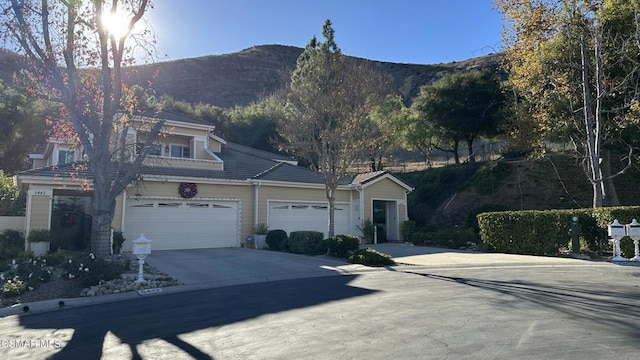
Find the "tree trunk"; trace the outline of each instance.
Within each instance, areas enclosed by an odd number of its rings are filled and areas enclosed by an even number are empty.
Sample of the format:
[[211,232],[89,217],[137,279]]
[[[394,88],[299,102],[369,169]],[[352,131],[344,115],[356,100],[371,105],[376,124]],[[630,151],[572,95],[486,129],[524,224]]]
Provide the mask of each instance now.
[[332,238],[335,234],[335,197],[334,192],[335,194],[335,188],[327,188],[327,199],[329,204],[328,209],[328,238]]
[[112,223],[115,207],[115,200],[110,200],[110,195],[109,182],[105,178],[105,173],[108,173],[109,166],[106,171],[94,168],[94,197],[93,199],[94,213],[92,220],[91,251],[99,258],[103,258],[112,254],[111,241],[111,235]]
[[611,166],[611,152],[608,150],[604,150],[602,156],[601,168],[604,180],[604,206],[621,206],[620,201],[618,197],[615,185],[613,182]]
[[459,147],[459,142],[460,141],[456,140],[453,145],[453,149],[452,151],[454,155],[455,164],[460,164]]
[[469,163],[474,164],[476,159],[475,160],[475,155],[473,151],[473,141],[474,141],[472,137],[468,137],[470,138],[467,138],[467,145],[469,157]]
[[587,49],[584,35],[582,35],[580,44],[581,48],[582,72],[583,104],[583,111],[584,115],[586,136],[587,162],[588,170],[593,190],[593,199],[592,206],[595,208],[602,207],[604,197],[602,175],[600,167],[600,158],[599,136],[598,138],[600,124],[596,122],[593,111],[590,91]]

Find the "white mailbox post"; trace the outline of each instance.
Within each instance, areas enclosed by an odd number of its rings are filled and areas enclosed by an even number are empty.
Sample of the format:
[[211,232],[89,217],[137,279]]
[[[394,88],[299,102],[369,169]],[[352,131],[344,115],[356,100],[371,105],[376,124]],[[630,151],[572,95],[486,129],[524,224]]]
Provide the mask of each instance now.
[[639,243],[640,239],[640,222],[639,224],[635,218],[631,223],[627,225],[627,235],[633,240],[635,249],[635,256],[628,260],[638,262],[640,259]]
[[144,282],[143,273],[143,268],[144,260],[151,252],[151,242],[153,242],[145,237],[142,233],[139,238],[132,241],[133,248],[132,252],[138,259],[139,268],[138,273],[138,278],[135,282],[137,283]]
[[620,224],[616,218],[613,223],[608,226],[608,234],[613,240],[614,256],[610,261],[626,261],[628,260],[621,256],[620,245],[620,240],[626,236],[626,229],[625,225]]

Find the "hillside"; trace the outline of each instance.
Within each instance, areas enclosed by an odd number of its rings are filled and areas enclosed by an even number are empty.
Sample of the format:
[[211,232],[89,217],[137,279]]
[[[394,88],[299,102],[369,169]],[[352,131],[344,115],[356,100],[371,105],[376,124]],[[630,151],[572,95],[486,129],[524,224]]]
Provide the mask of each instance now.
[[[556,153],[539,160],[501,160],[480,164],[474,169],[466,164],[454,165],[422,171],[397,175],[416,189],[408,196],[409,212],[411,219],[417,222],[419,226],[444,229],[457,227],[465,228],[471,225],[469,221],[479,212],[505,210],[532,210],[565,209],[591,207],[592,197],[592,188],[584,173],[579,160],[569,154]],[[637,168],[633,168],[613,180],[622,205],[640,205],[640,193],[636,192],[635,179],[640,175]],[[614,170],[619,169],[614,163]]]
[[[284,86],[295,68],[297,59],[304,49],[296,47],[277,45],[263,45],[249,48],[238,52],[222,55],[215,55],[161,62],[130,67],[125,70],[125,82],[146,87],[150,84],[158,96],[166,94],[176,99],[194,103],[202,102],[225,108],[246,105],[274,92]],[[443,64],[407,64],[373,61],[359,58],[360,61],[368,61],[376,68],[390,75],[399,92],[407,102],[417,94],[420,86],[432,82],[444,73],[480,68],[497,69],[502,57],[498,54],[492,54],[463,61]],[[8,51],[0,49],[0,79],[10,81],[12,74],[22,68],[23,64],[20,57]]]
[[[234,53],[163,62],[150,65],[137,66],[130,69],[128,81],[142,86],[150,81],[158,94],[167,94],[179,100],[184,100],[192,103],[203,102],[223,107],[243,106],[270,94],[284,86],[296,65],[296,60],[304,49],[295,47],[278,45],[265,45],[253,47]],[[421,85],[431,82],[443,73],[482,67],[496,70],[502,57],[498,54],[493,54],[464,61],[433,65],[405,64],[371,61],[372,66],[391,75],[396,87],[407,101],[416,95]]]

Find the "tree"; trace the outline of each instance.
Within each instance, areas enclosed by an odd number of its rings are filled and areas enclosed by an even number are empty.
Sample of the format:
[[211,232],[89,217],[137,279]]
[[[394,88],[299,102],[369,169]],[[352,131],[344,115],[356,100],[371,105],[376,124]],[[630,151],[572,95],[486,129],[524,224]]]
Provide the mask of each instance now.
[[[122,84],[122,68],[134,61],[134,51],[148,49],[149,29],[143,29],[138,33],[133,30],[150,6],[149,0],[108,1],[100,0],[87,1],[71,0],[50,1],[46,0],[4,0],[1,5],[0,20],[5,44],[13,47],[27,57],[38,80],[38,86],[32,90],[41,96],[64,105],[64,113],[84,149],[92,175],[93,201],[94,214],[92,224],[91,249],[99,258],[111,254],[110,237],[116,199],[136,176],[139,169],[163,123],[159,121],[149,125],[149,135],[145,145],[131,163],[131,150],[125,142],[135,94]],[[134,39],[137,46],[126,46],[126,39]]]
[[365,62],[359,62],[342,54],[334,40],[334,32],[330,20],[326,20],[323,27],[324,42],[318,41],[314,35],[298,59],[296,68],[292,75],[285,107],[285,116],[276,126],[282,141],[282,148],[310,164],[312,169],[320,173],[324,181],[326,195],[329,205],[328,223],[330,236],[334,236],[334,213],[335,191],[356,159],[366,158],[367,143],[374,141],[367,132],[367,118],[373,108],[384,100],[389,91],[388,82],[384,76],[368,67]]
[[[586,174],[593,187],[593,207],[616,205],[618,201],[612,178],[624,172],[631,164],[636,149],[630,140],[638,136],[638,116],[634,109],[638,107],[640,75],[640,25],[637,18],[640,8],[638,0],[549,0],[543,1],[495,0],[496,7],[503,13],[507,23],[504,38],[506,46],[507,69],[519,104],[512,108],[527,112],[528,116],[517,116],[520,122],[530,122],[519,128],[528,130],[521,134],[540,144],[552,133],[562,134],[573,143],[577,154],[581,156]],[[624,149],[627,164],[615,174],[611,172],[610,151]]]
[[[480,136],[494,136],[499,134],[501,130],[500,125],[503,119],[501,111],[504,101],[499,79],[495,75],[487,71],[474,70],[463,73],[448,73],[431,84],[422,86],[419,94],[414,100],[412,106],[418,115],[416,120],[426,124],[428,129],[435,129],[440,141],[452,144],[450,150],[454,155],[456,164],[460,162],[458,150],[459,142],[465,141],[467,145],[470,163],[475,163],[475,155],[473,151],[473,142]],[[426,134],[430,137],[435,134]]]
[[22,76],[14,76],[14,81],[6,86],[0,81],[0,127],[0,168],[7,174],[13,174],[24,169],[28,164],[26,160],[29,152],[33,151],[45,135],[46,125],[42,118],[59,110],[48,102],[37,99],[35,94],[28,92],[28,85],[23,81]]
[[400,147],[403,140],[403,130],[407,123],[410,112],[405,106],[402,99],[399,95],[388,95],[383,102],[373,108],[365,125],[369,127],[367,130],[370,141],[366,143],[369,147],[369,156],[371,163],[371,171],[379,171],[383,170],[383,165],[382,161],[383,157],[390,155],[392,151]]

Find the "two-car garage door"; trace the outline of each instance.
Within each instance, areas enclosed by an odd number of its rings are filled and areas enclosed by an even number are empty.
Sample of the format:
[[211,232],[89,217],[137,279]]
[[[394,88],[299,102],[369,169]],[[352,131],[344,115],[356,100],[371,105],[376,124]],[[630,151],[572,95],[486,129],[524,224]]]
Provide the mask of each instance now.
[[192,249],[203,248],[230,247],[238,246],[239,240],[239,201],[220,201],[180,200],[176,201],[166,200],[141,200],[129,199],[125,211],[124,235],[127,240],[124,245],[124,250],[131,251],[131,241],[136,239],[142,234],[152,241],[152,250]]

